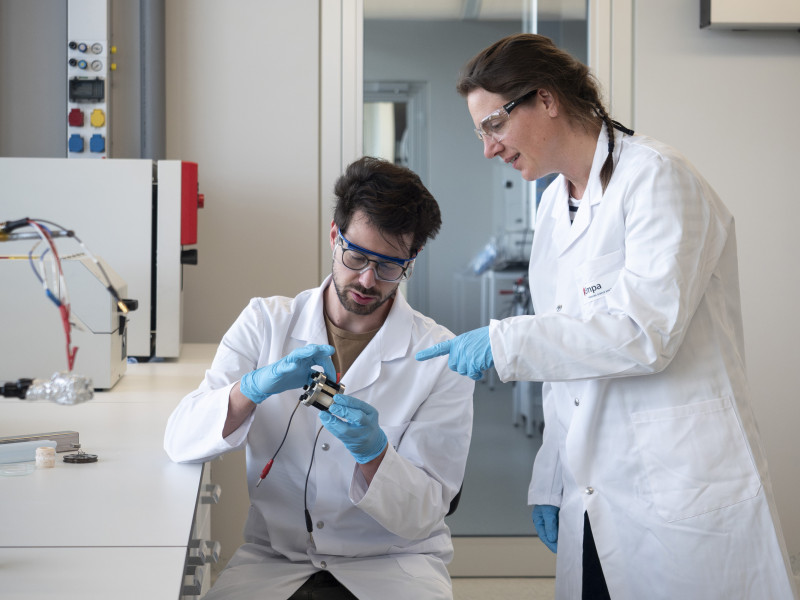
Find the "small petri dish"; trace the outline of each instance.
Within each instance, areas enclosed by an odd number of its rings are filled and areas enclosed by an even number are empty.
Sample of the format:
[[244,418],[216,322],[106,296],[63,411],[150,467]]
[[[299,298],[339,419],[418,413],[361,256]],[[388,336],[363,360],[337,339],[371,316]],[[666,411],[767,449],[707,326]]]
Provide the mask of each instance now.
[[8,477],[30,475],[35,469],[35,461],[25,461],[27,462],[5,463],[0,464],[0,476],[6,476]]

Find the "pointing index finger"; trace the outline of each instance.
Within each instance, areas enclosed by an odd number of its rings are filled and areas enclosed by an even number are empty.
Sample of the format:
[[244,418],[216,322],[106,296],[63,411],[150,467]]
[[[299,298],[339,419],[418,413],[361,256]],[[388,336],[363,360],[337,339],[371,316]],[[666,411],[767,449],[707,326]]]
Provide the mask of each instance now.
[[448,340],[430,347],[419,352],[415,356],[416,360],[423,361],[433,358],[446,355],[450,353],[451,342]]

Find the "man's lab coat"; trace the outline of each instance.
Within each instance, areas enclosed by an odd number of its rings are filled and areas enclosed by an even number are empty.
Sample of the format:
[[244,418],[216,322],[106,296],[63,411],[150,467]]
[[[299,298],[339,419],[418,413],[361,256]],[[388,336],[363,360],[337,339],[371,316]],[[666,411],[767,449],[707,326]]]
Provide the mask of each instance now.
[[554,181],[544,195],[538,215],[529,273],[535,316],[522,316],[491,323],[490,332],[496,368],[502,380],[542,380],[545,417],[544,443],[535,461],[528,503],[560,505],[556,587],[558,599],[580,598],[583,514],[587,512],[611,597],[615,600],[677,598],[777,600],[796,597],[767,471],[767,464],[750,404],[744,357],[734,219],[711,188],[676,151],[648,138],[617,135],[615,171],[603,195],[598,173],[608,153],[605,127],[599,137],[589,182],[573,224],[569,225],[567,187],[562,176]]
[[[416,597],[449,598],[452,593],[445,565],[452,557],[452,541],[444,517],[462,482],[471,435],[473,382],[448,370],[446,358],[423,362],[415,361],[414,353],[453,336],[449,331],[411,308],[399,293],[383,326],[344,375],[345,392],[375,406],[390,446],[372,482],[368,486],[350,452],[321,425],[316,408],[300,405],[294,415],[286,439],[267,477],[255,488],[261,470],[277,450],[302,390],[293,390],[267,398],[241,427],[225,439],[221,437],[231,387],[248,371],[273,363],[305,344],[328,344],[321,297],[330,280],[293,298],[275,297],[253,299],[223,338],[212,365],[198,389],[185,397],[169,419],[164,449],[177,462],[203,462],[247,445],[247,476],[251,505],[245,528],[245,545],[228,564],[232,577],[223,573],[217,586],[227,582],[237,589],[219,589],[220,598],[259,591],[256,597],[285,599],[313,572],[326,568],[359,598],[414,598],[414,587],[429,591]],[[306,530],[305,501],[313,524],[313,542]],[[387,584],[395,574],[405,586],[394,591]],[[309,469],[307,494],[303,489]]]

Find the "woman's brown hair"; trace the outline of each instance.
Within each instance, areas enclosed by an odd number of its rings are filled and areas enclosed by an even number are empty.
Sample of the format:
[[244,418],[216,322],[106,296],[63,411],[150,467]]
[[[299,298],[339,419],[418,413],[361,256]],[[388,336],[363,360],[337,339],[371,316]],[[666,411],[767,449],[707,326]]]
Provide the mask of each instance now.
[[549,38],[540,35],[523,33],[505,37],[483,50],[470,60],[462,69],[457,86],[458,92],[465,97],[476,88],[498,94],[509,100],[517,99],[533,89],[546,89],[557,101],[560,109],[569,121],[587,131],[596,130],[602,120],[606,125],[609,139],[608,155],[599,174],[604,192],[613,174],[614,123],[602,103],[599,85],[587,66],[556,46]]

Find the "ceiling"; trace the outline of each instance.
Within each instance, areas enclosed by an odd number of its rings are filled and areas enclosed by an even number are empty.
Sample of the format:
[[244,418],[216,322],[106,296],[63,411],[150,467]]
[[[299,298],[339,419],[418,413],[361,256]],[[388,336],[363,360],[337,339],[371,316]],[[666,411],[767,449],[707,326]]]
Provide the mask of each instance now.
[[522,20],[523,11],[535,3],[537,7],[537,12],[540,19],[555,20],[586,20],[587,0],[364,0],[364,19],[443,20]]

